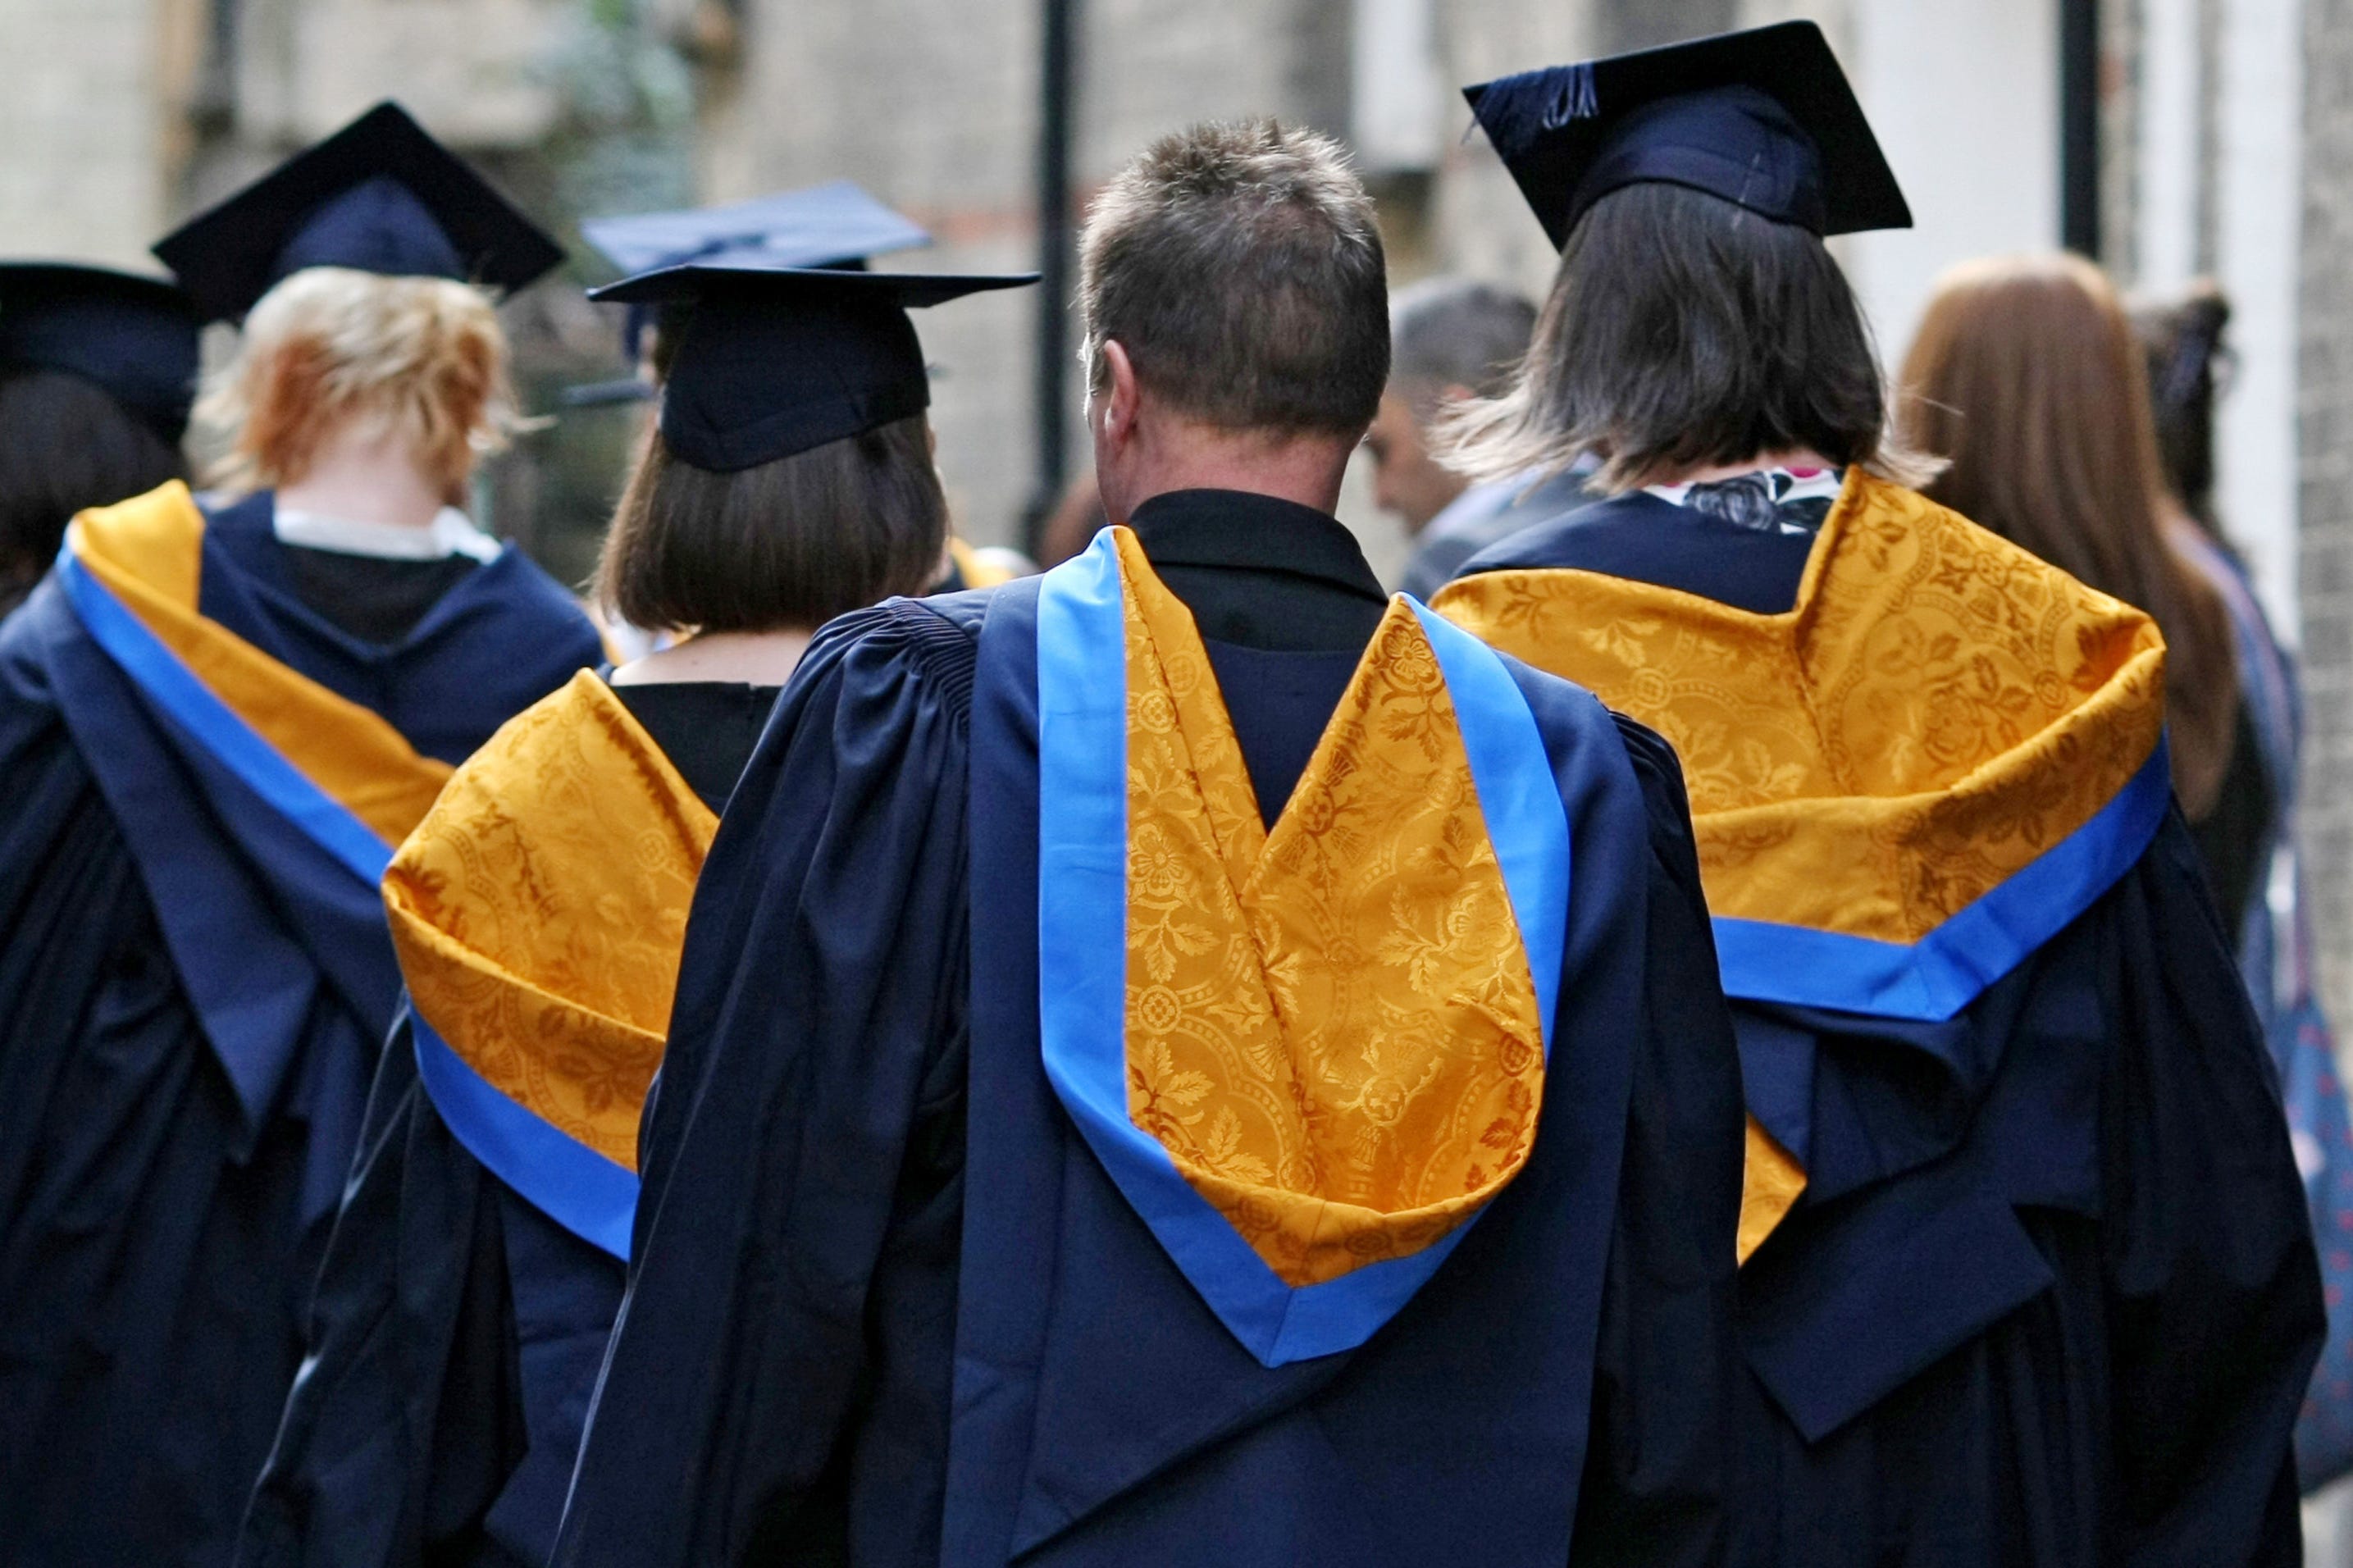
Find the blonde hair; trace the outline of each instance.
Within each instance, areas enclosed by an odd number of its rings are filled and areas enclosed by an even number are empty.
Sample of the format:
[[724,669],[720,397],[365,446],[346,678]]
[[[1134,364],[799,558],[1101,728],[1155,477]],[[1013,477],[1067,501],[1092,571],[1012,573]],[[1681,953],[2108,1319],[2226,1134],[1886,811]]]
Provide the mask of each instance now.
[[342,268],[314,267],[297,271],[272,288],[248,312],[237,354],[206,381],[194,416],[227,447],[206,478],[233,489],[278,487],[303,478],[327,438],[355,422],[374,420],[406,440],[427,472],[453,496],[461,491],[480,458],[501,448],[517,423],[505,337],[489,297],[470,285],[436,278],[388,277]]

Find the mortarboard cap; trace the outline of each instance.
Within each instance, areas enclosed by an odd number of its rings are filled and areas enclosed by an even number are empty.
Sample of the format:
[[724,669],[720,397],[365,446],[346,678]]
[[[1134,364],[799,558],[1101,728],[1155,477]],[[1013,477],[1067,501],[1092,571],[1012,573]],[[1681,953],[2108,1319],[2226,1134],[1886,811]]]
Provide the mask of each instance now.
[[1814,22],[1796,21],[1523,74],[1464,89],[1471,108],[1557,248],[1590,205],[1613,190],[1641,183],[1670,183],[1705,192],[1776,221],[1797,225],[1821,236],[1911,226],[1909,208],[1838,61]]
[[[589,219],[581,227],[591,247],[624,273],[635,275],[690,261],[736,268],[864,268],[867,258],[930,244],[930,234],[846,178],[813,187],[705,208]],[[638,354],[643,334],[656,319],[654,307],[641,303],[630,307],[623,333],[623,351],[633,361]]]
[[167,280],[86,266],[41,262],[0,262],[0,366],[53,370],[71,374],[99,385],[130,414],[169,443],[176,445],[185,433],[198,373],[201,322],[192,301]]
[[396,104],[387,101],[181,226],[153,247],[210,320],[238,320],[276,283],[302,267],[338,266],[386,275],[452,278],[512,292],[560,264],[563,250],[462,160],[442,146]]
[[835,267],[930,243],[931,235],[847,179],[813,187],[702,209],[596,218],[583,222],[582,232],[591,246],[623,273],[637,274],[691,260],[733,267],[813,268]]
[[679,458],[697,468],[726,473],[763,464],[922,413],[929,405],[929,375],[909,311],[976,292],[1033,284],[1038,275],[941,275],[688,264],[660,268],[591,291],[591,298],[633,304],[685,301],[694,305],[661,392],[660,426],[665,443]]

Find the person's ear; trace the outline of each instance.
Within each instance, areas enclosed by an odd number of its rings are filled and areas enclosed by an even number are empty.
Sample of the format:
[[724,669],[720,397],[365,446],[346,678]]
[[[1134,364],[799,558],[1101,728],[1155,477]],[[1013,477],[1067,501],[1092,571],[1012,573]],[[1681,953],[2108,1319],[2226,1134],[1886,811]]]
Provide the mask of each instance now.
[[1115,340],[1105,340],[1100,349],[1104,363],[1104,384],[1100,395],[1103,435],[1115,446],[1124,447],[1133,439],[1140,410],[1141,390],[1133,364],[1123,345]]

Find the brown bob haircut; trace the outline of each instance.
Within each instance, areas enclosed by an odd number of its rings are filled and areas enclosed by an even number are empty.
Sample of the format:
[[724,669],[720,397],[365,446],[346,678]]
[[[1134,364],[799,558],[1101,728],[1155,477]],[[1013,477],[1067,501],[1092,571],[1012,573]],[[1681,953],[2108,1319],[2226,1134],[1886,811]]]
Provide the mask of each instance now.
[[2167,709],[2177,786],[2186,814],[2200,820],[2215,806],[2233,742],[2238,700],[2232,635],[2221,594],[2171,542],[2174,531],[2194,526],[2167,504],[2143,352],[2113,288],[2095,266],[2073,256],[2005,258],[1963,265],[1942,279],[1904,365],[1907,427],[1915,442],[1948,461],[1930,495],[2094,588],[2149,612],[2167,639]]
[[740,471],[724,473],[699,468],[672,456],[658,430],[649,433],[604,545],[595,583],[597,598],[629,624],[648,630],[741,632],[807,629],[892,595],[923,594],[938,577],[945,547],[947,508],[931,451],[927,419],[919,415]]
[[1337,144],[1324,136],[1264,119],[1197,125],[1156,141],[1113,179],[1092,204],[1081,244],[1081,301],[1091,387],[1104,386],[1103,342],[1116,339],[1133,362],[1139,383],[1186,416],[1225,430],[1357,439],[1372,420],[1388,375],[1390,352],[1384,253],[1370,199]]
[[1481,479],[1549,477],[1589,457],[1599,460],[1598,487],[1624,492],[1689,469],[1742,462],[1766,453],[1809,450],[1837,466],[1862,465],[1900,482],[1918,482],[1928,471],[1894,444],[1874,344],[1851,286],[1820,237],[1799,226],[1770,220],[1714,195],[1670,184],[1630,184],[1598,200],[1571,230],[1519,376],[1500,397],[1464,404],[1448,426],[1450,463]]

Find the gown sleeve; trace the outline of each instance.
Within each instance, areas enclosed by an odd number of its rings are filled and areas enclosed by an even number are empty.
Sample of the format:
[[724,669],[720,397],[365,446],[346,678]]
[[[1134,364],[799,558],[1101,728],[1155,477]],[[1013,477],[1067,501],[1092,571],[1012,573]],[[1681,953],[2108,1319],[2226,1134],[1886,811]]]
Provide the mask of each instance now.
[[[807,1563],[846,1556],[853,1527],[842,1505],[848,1440],[864,1409],[946,1386],[960,1151],[936,1147],[961,1127],[967,975],[965,781],[974,640],[942,616],[903,600],[835,621],[810,647],[733,797],[692,904],[661,1085],[641,1131],[641,1190],[629,1282],[585,1440],[554,1561],[566,1565],[733,1563],[771,1550]],[[889,1312],[927,1314],[941,1364],[922,1377],[887,1364],[878,1347],[901,1341],[875,1320]],[[946,1435],[944,1407],[872,1424]],[[948,1294],[927,1301],[904,1280],[927,1266]]]
[[1669,745],[1632,720],[1615,716],[1644,797],[1651,848],[1647,891],[1646,1023],[1633,1067],[1627,1138],[1596,1353],[1591,1433],[1571,1556],[1577,1568],[1622,1563],[1675,1567],[1724,1562],[1731,1468],[1729,1431],[1740,1364],[1736,1335],[1736,1247],[1746,1130],[1741,1079],[1729,1013],[1713,977],[1716,963],[1680,766]]
[[274,1447],[248,1508],[236,1558],[237,1568],[389,1568],[481,1553],[484,1516],[525,1446],[501,1216],[492,1181],[452,1137],[423,1095],[405,1011],[382,1058],[350,1185],[327,1248],[311,1315],[304,1367],[290,1394]]
[[2165,824],[2119,900],[2116,924],[2119,1037],[2103,1093],[2105,1277],[2113,1339],[2118,1563],[2134,1565],[2295,1563],[2300,1552],[2298,1507],[2289,1435],[2326,1328],[2315,1247],[2274,1071],[2178,812]]

